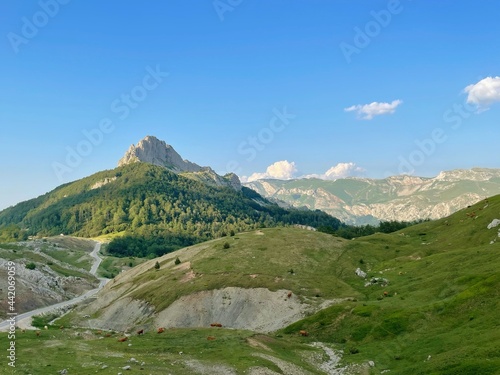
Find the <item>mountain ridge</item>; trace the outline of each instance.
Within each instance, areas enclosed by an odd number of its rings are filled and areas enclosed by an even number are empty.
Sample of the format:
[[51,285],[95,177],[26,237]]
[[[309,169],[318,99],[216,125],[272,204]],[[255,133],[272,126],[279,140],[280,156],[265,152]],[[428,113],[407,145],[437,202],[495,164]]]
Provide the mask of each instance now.
[[500,169],[475,168],[444,171],[435,177],[421,177],[404,175],[388,177],[384,179],[375,179],[355,177],[331,181],[314,178],[287,180],[266,179],[249,182],[243,184],[269,199],[282,201],[293,207],[303,207],[322,210],[349,224],[362,225],[392,220],[403,221],[411,221],[425,219],[437,219],[451,214],[480,200],[500,193]]
[[137,143],[137,145],[132,144],[118,163],[118,167],[140,162],[154,165],[166,168],[175,173],[181,174],[186,177],[209,184],[217,186],[229,186],[236,190],[241,190],[241,183],[237,175],[233,173],[229,173],[224,176],[220,176],[211,168],[207,166],[203,167],[184,158],[170,145],[154,136],[148,135]]

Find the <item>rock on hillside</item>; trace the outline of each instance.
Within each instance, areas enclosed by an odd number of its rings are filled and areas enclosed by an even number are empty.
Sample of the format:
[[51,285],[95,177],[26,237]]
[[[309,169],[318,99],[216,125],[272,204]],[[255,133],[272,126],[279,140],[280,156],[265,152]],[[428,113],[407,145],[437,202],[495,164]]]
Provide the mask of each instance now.
[[[16,311],[22,313],[57,303],[74,298],[94,288],[98,285],[98,281],[85,270],[76,268],[72,266],[56,260],[40,251],[41,241],[32,241],[20,244],[18,245],[24,247],[17,252],[23,254],[14,260],[16,273]],[[0,254],[0,290],[7,291],[7,266],[12,256],[6,254],[10,250],[3,250]],[[32,262],[30,257],[35,257],[40,259],[40,261],[35,262],[36,268],[32,269],[27,268],[27,264]],[[0,299],[0,311],[8,311],[7,306],[7,299]],[[63,275],[72,272],[77,271],[84,277]]]

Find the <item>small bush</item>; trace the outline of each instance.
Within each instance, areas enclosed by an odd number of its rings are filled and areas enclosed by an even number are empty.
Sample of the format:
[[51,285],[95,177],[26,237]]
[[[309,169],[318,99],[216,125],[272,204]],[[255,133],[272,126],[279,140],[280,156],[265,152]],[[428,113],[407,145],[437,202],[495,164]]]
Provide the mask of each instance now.
[[160,269],[160,265],[158,261],[157,260],[154,267],[157,271],[158,270]]
[[235,236],[235,231],[233,230],[230,231],[230,235],[231,237]]
[[349,347],[349,351],[351,354],[355,354],[359,353],[359,349],[355,347],[351,347],[350,349]]
[[175,265],[179,265],[181,262],[181,260],[177,257],[174,262]]
[[230,244],[227,242],[225,242],[223,246],[224,249],[229,249],[230,248]]
[[34,270],[36,268],[36,264],[32,262],[31,262],[27,264],[26,263],[26,268],[32,270]]
[[365,263],[363,259],[360,259],[359,262],[360,264],[364,264]]

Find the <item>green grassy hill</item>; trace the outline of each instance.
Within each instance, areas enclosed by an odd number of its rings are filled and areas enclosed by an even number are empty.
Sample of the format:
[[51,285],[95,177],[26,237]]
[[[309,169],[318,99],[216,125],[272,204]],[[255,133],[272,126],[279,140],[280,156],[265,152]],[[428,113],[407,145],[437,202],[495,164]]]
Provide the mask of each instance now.
[[[329,372],[337,374],[401,374],[500,374],[500,332],[498,320],[500,285],[500,227],[486,229],[494,219],[500,219],[500,195],[481,202],[442,220],[427,222],[390,234],[377,234],[348,241],[322,233],[295,228],[272,228],[252,231],[195,245],[141,264],[117,276],[93,302],[60,319],[58,323],[70,327],[77,323],[88,327],[100,320],[106,325],[110,317],[121,318],[130,313],[126,310],[146,306],[128,322],[132,332],[141,327],[148,333],[142,338],[132,337],[131,348],[115,341],[122,333],[115,333],[110,341],[96,339],[94,329],[80,337],[55,330],[46,354],[47,362],[58,362],[58,370],[74,362],[59,349],[57,342],[64,342],[70,352],[79,348],[79,363],[86,363],[92,374],[107,361],[110,367],[100,373],[115,373],[128,357],[148,358],[150,374],[159,374],[172,365],[172,373],[183,374],[197,373],[188,361],[201,361],[216,373],[217,366],[228,366],[236,373],[251,373],[253,364],[284,374],[293,373],[270,360],[269,355],[299,368],[298,374],[322,374],[321,368],[304,359],[304,353],[328,360],[327,353],[307,345],[319,342],[343,352],[341,363],[335,367],[358,364],[349,371]],[[158,315],[180,298],[227,287],[238,287],[242,290],[264,288],[274,291],[292,291],[292,296],[286,303],[301,303],[311,307],[301,319],[275,332],[262,334],[233,330],[229,323],[223,329],[191,328],[167,328],[165,339],[154,332],[159,325]],[[21,338],[22,353],[27,353],[39,344],[32,338]],[[358,267],[367,274],[366,278],[358,277],[355,272]],[[298,334],[301,329],[310,333],[306,338]],[[207,341],[208,335],[214,335],[215,341]],[[6,338],[0,334],[0,342],[4,344]],[[82,317],[89,312],[90,320]],[[187,356],[178,357],[181,350]],[[279,298],[287,301],[286,294]],[[155,270],[157,260],[160,268]]]
[[360,268],[366,271],[369,279],[373,277],[384,278],[390,282],[384,287],[379,283],[365,287],[365,281],[354,276],[344,280],[364,296],[355,303],[345,303],[322,311],[283,330],[285,334],[292,334],[299,329],[309,329],[311,339],[338,343],[348,351],[360,352],[347,357],[349,361],[357,362],[364,359],[374,360],[379,370],[390,369],[393,374],[500,374],[500,333],[498,319],[500,288],[500,242],[498,228],[487,229],[488,224],[500,216],[500,196],[487,201],[483,201],[442,220],[420,224],[390,235],[379,234],[354,240],[345,247],[344,262],[358,260]]

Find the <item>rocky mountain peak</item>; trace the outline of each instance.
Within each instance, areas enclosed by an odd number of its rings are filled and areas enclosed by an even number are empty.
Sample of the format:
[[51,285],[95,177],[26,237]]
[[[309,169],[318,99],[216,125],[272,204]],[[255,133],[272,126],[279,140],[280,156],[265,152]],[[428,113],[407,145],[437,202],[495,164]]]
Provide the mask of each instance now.
[[199,172],[203,167],[184,159],[177,153],[173,147],[153,136],[147,136],[136,145],[131,145],[123,158],[119,161],[118,166],[121,166],[137,162],[149,163],[155,165],[165,167],[175,172]]
[[229,186],[236,190],[241,190],[241,184],[239,178],[234,174],[228,174],[224,176],[219,175],[209,167],[203,167],[182,158],[171,145],[153,136],[147,136],[136,144],[138,145],[131,145],[125,154],[123,158],[119,160],[118,166],[122,166],[133,163],[142,162],[164,167],[176,173],[182,174],[183,176],[197,180],[211,185],[220,186]]

